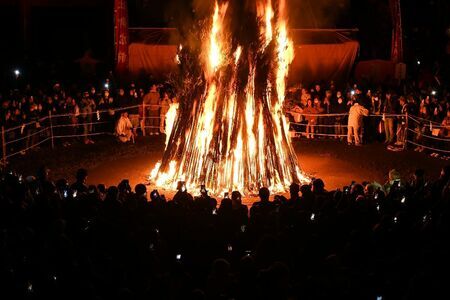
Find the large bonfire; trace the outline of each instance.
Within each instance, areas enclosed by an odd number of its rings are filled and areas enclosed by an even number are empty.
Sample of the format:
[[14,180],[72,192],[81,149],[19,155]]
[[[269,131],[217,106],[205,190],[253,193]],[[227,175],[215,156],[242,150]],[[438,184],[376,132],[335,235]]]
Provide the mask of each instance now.
[[300,170],[296,155],[291,144],[289,133],[289,126],[282,110],[285,94],[289,66],[294,56],[293,44],[288,35],[285,12],[285,1],[257,0],[253,8],[239,8],[240,12],[228,2],[215,3],[212,17],[202,23],[205,29],[200,38],[201,45],[198,50],[181,47],[177,58],[180,64],[180,73],[182,85],[180,89],[180,105],[171,107],[169,111],[166,147],[162,160],[157,164],[151,173],[150,179],[158,186],[172,189],[176,188],[178,181],[185,181],[188,188],[196,188],[203,184],[210,190],[216,193],[238,190],[247,194],[255,193],[263,186],[268,187],[274,192],[284,192],[292,182],[302,183],[307,181],[307,177]]

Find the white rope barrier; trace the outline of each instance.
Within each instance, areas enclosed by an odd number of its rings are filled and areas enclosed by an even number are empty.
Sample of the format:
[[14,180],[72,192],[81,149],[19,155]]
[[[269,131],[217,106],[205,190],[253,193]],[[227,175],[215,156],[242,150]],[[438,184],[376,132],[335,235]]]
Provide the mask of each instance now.
[[439,126],[440,125],[441,125],[440,123],[427,119],[421,118],[423,117],[415,116],[410,116],[412,119],[421,120],[424,122],[435,124]]
[[[5,129],[3,133],[8,133],[15,130],[21,130],[21,135],[25,127],[34,125],[37,123],[41,123],[48,119],[68,117],[72,118],[74,117],[82,120],[91,117],[98,120],[100,114],[108,113],[111,117],[111,112],[117,112],[130,110],[143,107],[142,103],[141,105],[136,105],[111,109],[95,110],[89,113],[84,112],[76,113],[71,113],[51,115],[43,117],[35,121],[31,121],[21,125]],[[438,123],[416,116],[400,114],[370,114],[369,117],[380,118],[407,118],[424,127],[429,126],[434,129],[447,128]],[[61,134],[54,136],[47,137],[43,140],[36,144],[14,153],[5,156],[8,158],[24,151],[27,151],[53,138],[68,138],[79,137],[96,136],[108,134],[114,134],[106,132],[96,132],[87,134],[73,134],[67,135]],[[309,126],[312,128],[343,128],[348,128],[347,121],[342,124],[337,123],[333,120],[333,124],[312,124],[296,122],[289,122],[289,125],[302,126],[302,130]],[[62,124],[53,125],[52,129],[61,128],[74,128],[78,129],[84,126],[91,126],[112,123],[113,119],[106,121],[101,121],[84,123],[83,121],[78,123]],[[349,113],[313,114],[308,114],[292,111],[286,111],[287,114],[291,114],[294,118],[299,116],[304,117],[316,117],[322,120],[327,117],[347,117]],[[323,136],[335,138],[344,137],[348,134],[320,133],[301,131],[290,131],[295,133],[295,137],[306,136],[304,137]],[[41,130],[4,143],[6,145],[8,145],[22,141],[43,133],[51,129],[47,126],[43,126]],[[405,142],[418,146],[435,151],[450,153],[450,151],[418,144],[412,141],[407,140]],[[422,137],[450,143],[450,139],[427,135],[420,133]],[[142,120],[161,119],[161,116],[145,116],[145,113],[143,118],[141,115],[138,119]],[[142,127],[138,125],[138,128],[145,129],[160,129],[160,126],[147,126]],[[408,132],[418,133],[412,129],[406,128]],[[145,108],[149,108],[151,105],[145,105]],[[163,107],[161,104],[157,107]]]
[[420,120],[415,118],[417,117],[409,116],[409,118],[418,124],[419,124],[425,127],[426,126],[430,126],[432,128],[444,128],[446,127],[441,124],[428,120],[423,122],[419,121]]
[[19,129],[23,128],[21,127],[26,127],[32,124],[39,123],[43,122],[44,121],[50,117],[47,116],[35,121],[31,121],[17,126],[11,128],[5,129],[5,133],[7,133],[14,130]]
[[347,137],[347,134],[343,134],[339,135],[335,134],[315,133],[309,133],[297,131],[293,131],[296,135],[297,136],[317,136],[323,136],[340,137]]
[[339,126],[340,127],[348,127],[348,125],[344,124],[328,124],[330,125],[322,124],[313,124],[303,123],[291,122],[288,124],[292,125],[303,126],[322,127],[328,127],[335,128]]
[[92,133],[84,134],[68,135],[61,135],[53,136],[53,138],[66,138],[79,137],[96,136],[106,134],[110,134],[106,132],[100,132],[98,133]]
[[406,140],[406,142],[416,146],[422,147],[426,149],[428,149],[434,151],[448,153],[450,153],[450,150],[444,150],[431,147],[416,143],[409,140]]
[[54,128],[71,127],[80,127],[84,125],[93,125],[106,124],[111,122],[105,121],[101,121],[103,122],[99,122],[81,123],[71,124],[55,125],[51,126]]
[[37,135],[43,132],[48,130],[49,128],[46,127],[38,131],[28,135],[26,135],[17,139],[5,142],[5,145],[11,144],[23,140],[30,138],[33,136]]
[[424,137],[437,140],[446,142],[450,142],[450,138],[441,138],[433,136],[427,135],[422,133],[418,133],[415,131],[409,128],[407,130],[411,132],[413,132],[422,137]]
[[23,152],[25,152],[33,148],[37,147],[43,143],[51,139],[51,137],[47,137],[47,138],[37,143],[32,145],[32,146],[26,148],[18,151],[14,153],[7,155],[6,154],[6,158],[10,158],[10,157],[14,156]]
[[102,114],[103,113],[109,113],[110,111],[114,111],[114,112],[138,108],[143,105],[135,105],[133,106],[123,107],[119,108],[115,108],[100,110],[92,110],[94,111],[88,113],[81,110],[80,111],[78,114],[72,113],[60,114],[52,115],[52,118],[69,117],[83,117],[92,114],[90,115],[94,115],[98,113]]
[[[349,113],[332,113],[326,114],[322,113],[314,114],[307,114],[299,112],[291,111],[286,111],[286,113],[293,115],[316,117],[337,117],[341,116],[342,117],[349,116]],[[369,117],[382,117],[380,118],[387,117],[406,117],[406,115],[404,114],[369,114],[368,118]]]
[[324,116],[328,117],[339,116],[348,116],[348,113],[343,113],[319,114],[308,114],[292,111],[287,111],[287,113],[300,115],[301,116],[308,116],[315,117],[313,116],[319,117]]

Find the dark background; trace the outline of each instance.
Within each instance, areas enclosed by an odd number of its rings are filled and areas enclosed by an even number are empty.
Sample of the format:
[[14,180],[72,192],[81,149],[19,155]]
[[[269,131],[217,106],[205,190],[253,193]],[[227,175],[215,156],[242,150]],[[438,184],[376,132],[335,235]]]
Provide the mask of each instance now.
[[[0,66],[2,82],[13,79],[12,70],[19,67],[25,78],[32,79],[78,78],[79,74],[78,66],[74,61],[82,57],[87,50],[92,51],[92,56],[99,61],[98,73],[102,76],[112,69],[114,60],[113,37],[113,0],[0,0]],[[289,8],[289,16],[290,28],[360,28],[357,37],[361,44],[359,60],[372,59],[389,59],[391,38],[391,21],[388,0],[287,0]],[[438,67],[444,75],[448,72],[449,58],[446,48],[450,38],[450,0],[402,0],[402,9],[404,39],[405,61],[413,67],[419,58],[422,67],[435,71]],[[177,27],[188,24],[195,14],[200,16],[208,13],[213,1],[209,0],[128,0],[130,27]]]

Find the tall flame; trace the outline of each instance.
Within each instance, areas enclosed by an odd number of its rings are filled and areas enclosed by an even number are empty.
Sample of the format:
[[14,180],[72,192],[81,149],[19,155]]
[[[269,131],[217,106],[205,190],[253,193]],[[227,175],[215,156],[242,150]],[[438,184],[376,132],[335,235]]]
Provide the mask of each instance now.
[[[301,171],[288,134],[289,126],[282,110],[289,67],[294,57],[293,44],[288,35],[284,0],[279,0],[278,12],[273,11],[272,0],[257,0],[257,13],[260,32],[254,43],[239,45],[231,36],[224,22],[225,16],[231,17],[232,13],[227,15],[228,3],[215,3],[208,33],[204,42],[203,52],[200,57],[204,71],[204,92],[193,98],[185,99],[174,119],[167,119],[168,126],[166,148],[162,161],[155,166],[150,175],[151,179],[159,186],[175,188],[178,180],[185,180],[188,188],[194,188],[204,184],[215,193],[238,190],[244,193],[256,193],[260,187],[265,186],[276,192],[284,192],[291,182],[307,182],[308,178]],[[173,116],[172,106],[169,112]],[[268,64],[270,71],[265,69]]]

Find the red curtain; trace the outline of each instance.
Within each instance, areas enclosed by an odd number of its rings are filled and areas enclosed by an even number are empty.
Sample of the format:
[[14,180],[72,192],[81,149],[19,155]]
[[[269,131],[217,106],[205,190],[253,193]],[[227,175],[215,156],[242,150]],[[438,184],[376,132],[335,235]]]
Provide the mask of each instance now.
[[126,73],[128,69],[128,61],[129,57],[128,48],[129,39],[128,30],[128,21],[127,0],[115,0],[114,5],[115,36],[115,51],[116,73],[121,74]]
[[177,52],[177,46],[173,45],[149,45],[145,44],[131,43],[129,47],[129,68],[130,74],[135,75],[143,73],[149,73],[155,78],[165,78],[168,74],[176,69],[177,65],[175,59]]
[[300,82],[309,83],[322,80],[328,81],[333,80],[344,80],[348,78],[355,61],[359,48],[359,43],[355,41],[348,41],[348,42],[332,44],[319,44],[297,45],[295,48],[295,58],[291,65],[289,73],[289,83],[295,83]]
[[368,61],[360,61],[357,65],[355,69],[355,77],[357,81],[362,82],[366,82],[374,84],[392,84],[394,79],[395,63],[389,60],[370,60]]

